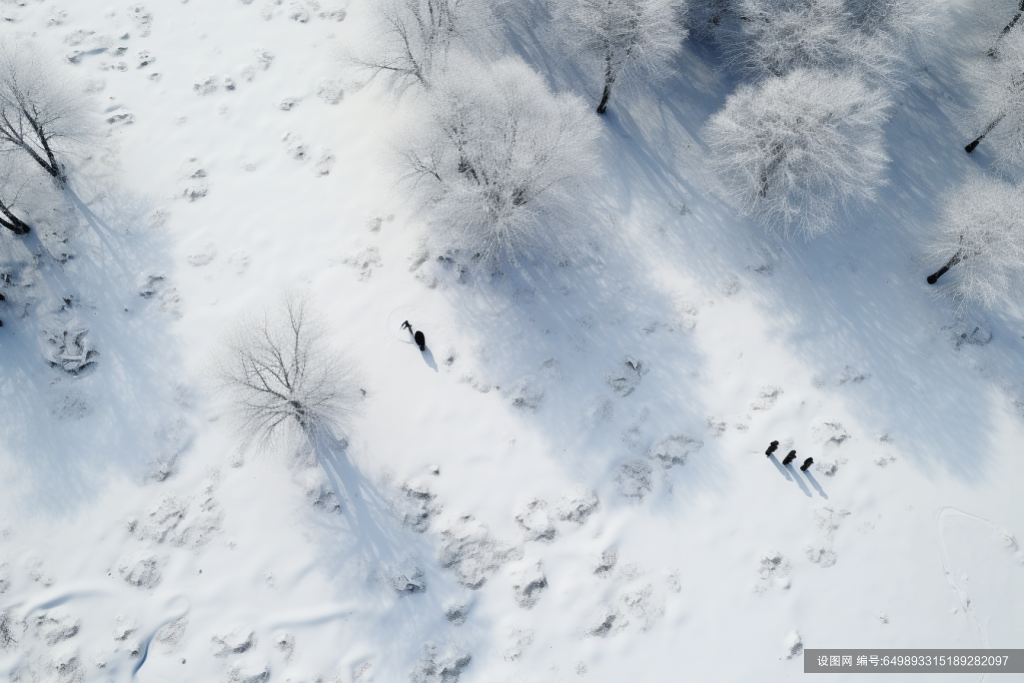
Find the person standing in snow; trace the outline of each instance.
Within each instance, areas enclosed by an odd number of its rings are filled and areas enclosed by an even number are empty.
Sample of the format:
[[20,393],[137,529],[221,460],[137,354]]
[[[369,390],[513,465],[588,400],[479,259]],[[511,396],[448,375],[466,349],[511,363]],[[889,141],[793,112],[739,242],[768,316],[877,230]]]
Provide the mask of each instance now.
[[413,338],[418,347],[421,352],[426,350],[425,341],[425,336],[422,331],[414,331],[408,320],[403,322],[401,329],[408,329],[413,336]]

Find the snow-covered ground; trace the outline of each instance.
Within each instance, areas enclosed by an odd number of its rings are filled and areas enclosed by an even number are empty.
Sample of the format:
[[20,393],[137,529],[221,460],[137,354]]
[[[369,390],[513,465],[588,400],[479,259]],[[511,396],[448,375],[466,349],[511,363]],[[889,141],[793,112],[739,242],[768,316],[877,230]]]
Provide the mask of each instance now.
[[[968,158],[955,118],[966,97],[954,67],[974,45],[960,5],[897,101],[886,131],[893,162],[877,203],[845,223],[845,231],[807,243],[771,238],[716,199],[705,171],[699,130],[736,84],[708,46],[687,41],[672,76],[658,86],[618,97],[602,120],[600,202],[591,249],[567,266],[525,264],[488,280],[421,251],[422,224],[390,167],[391,139],[419,116],[414,95],[398,99],[374,82],[364,87],[338,56],[368,31],[367,0],[345,8],[307,1],[149,0],[143,6],[94,0],[4,0],[2,40],[30,34],[49,54],[72,57],[111,134],[73,172],[66,208],[34,217],[37,230],[26,239],[1,234],[4,273],[0,365],[0,671],[12,681],[557,681],[782,680],[802,676],[802,647],[1020,647],[1024,641],[1024,459],[1024,320],[1019,309],[961,314],[923,281],[938,266],[921,256],[943,192],[989,161],[983,148]],[[208,381],[222,335],[240,314],[277,301],[284,291],[306,291],[340,347],[361,366],[366,396],[343,439],[316,458],[242,450]],[[96,363],[76,376],[47,365],[48,335],[82,332]],[[772,439],[817,463],[805,474],[763,454]],[[428,335],[423,355],[398,326],[407,319]],[[523,36],[509,43],[539,63],[540,51]],[[907,680],[974,680],[970,675],[908,675]]]

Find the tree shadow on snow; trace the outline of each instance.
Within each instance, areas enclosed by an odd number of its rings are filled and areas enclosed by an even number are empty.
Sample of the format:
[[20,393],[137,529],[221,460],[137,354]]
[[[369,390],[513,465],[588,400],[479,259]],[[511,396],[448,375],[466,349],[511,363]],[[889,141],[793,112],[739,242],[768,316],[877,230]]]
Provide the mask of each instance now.
[[[351,602],[350,584],[356,581],[376,587],[374,598],[363,602],[364,611],[352,623],[358,625],[358,632],[353,632],[349,650],[357,654],[361,651],[357,644],[365,638],[376,654],[374,665],[377,676],[406,677],[422,654],[422,646],[428,642],[443,643],[453,637],[445,613],[446,603],[467,603],[467,590],[458,586],[450,571],[441,568],[436,558],[436,539],[431,535],[417,533],[401,524],[388,498],[385,487],[370,480],[352,460],[347,442],[322,429],[312,440],[317,459],[327,476],[342,508],[339,515],[316,515],[312,522],[318,528],[315,537],[326,574],[341,576],[339,601]],[[487,637],[488,630],[480,618],[458,628],[458,640],[470,651],[478,651]],[[405,579],[422,584],[423,590],[406,586]],[[341,666],[356,664],[343,658],[356,655],[343,654]]]
[[[33,232],[22,239],[4,235],[0,271],[14,273],[11,282],[2,286],[7,300],[2,309],[4,327],[0,329],[0,430],[5,434],[4,449],[14,471],[8,490],[28,509],[49,514],[70,513],[108,484],[113,473],[137,479],[168,477],[192,438],[186,410],[178,350],[169,329],[178,303],[171,284],[166,239],[147,219],[153,208],[151,201],[113,183],[90,190],[90,200],[81,198],[82,188],[68,188],[55,205],[33,217]],[[146,273],[161,277],[155,291],[145,291]],[[90,350],[93,363],[83,367],[80,361]]]

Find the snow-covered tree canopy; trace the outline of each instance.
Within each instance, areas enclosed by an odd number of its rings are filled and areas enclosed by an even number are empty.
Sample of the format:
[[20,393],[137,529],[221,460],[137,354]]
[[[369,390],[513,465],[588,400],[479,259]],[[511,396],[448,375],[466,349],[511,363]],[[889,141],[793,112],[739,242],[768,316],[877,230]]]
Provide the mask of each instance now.
[[891,37],[903,43],[918,41],[936,30],[941,11],[936,0],[845,0],[843,8],[853,27],[869,35],[883,35]]
[[[782,76],[796,69],[824,69],[840,73],[854,68],[874,82],[886,81],[891,77],[898,57],[897,45],[886,36],[854,30],[843,0],[739,0],[742,34],[731,49],[733,60],[756,77]],[[862,22],[875,15],[865,11]]]
[[970,153],[983,139],[993,154],[1000,169],[1006,172],[1020,171],[1024,165],[1024,31],[1017,30],[1009,32],[1000,42],[996,57],[978,57],[965,68],[966,81],[973,85],[975,95],[969,117],[970,131],[976,138],[967,148]]
[[485,0],[384,0],[376,7],[378,32],[371,40],[364,53],[352,58],[354,63],[376,74],[385,75],[394,86],[404,87],[414,83],[429,87],[438,70],[442,69],[450,49],[469,32],[479,29],[487,23],[490,3]]
[[948,193],[941,215],[938,228],[929,247],[930,255],[944,266],[928,279],[933,284],[949,270],[953,296],[963,304],[976,301],[989,307],[1013,291],[1018,291],[1024,280],[1024,190],[1005,181],[978,174]]
[[735,24],[738,19],[734,0],[691,0],[686,3],[685,14],[686,27],[698,38],[718,39],[723,32],[734,32],[738,30]]
[[431,115],[425,126],[404,147],[401,154],[405,169],[422,193],[436,233],[446,247],[461,249],[490,258],[514,258],[532,250],[558,244],[569,246],[565,241],[586,207],[585,181],[595,173],[597,122],[579,97],[551,94],[542,77],[518,60],[506,59],[489,67],[468,65],[439,86],[431,101]]
[[727,99],[725,106],[709,120],[703,133],[712,153],[708,164],[724,186],[725,197],[745,216],[752,216],[769,227],[799,232],[809,237],[834,228],[839,208],[872,199],[876,188],[882,183],[887,160],[882,127],[887,117],[888,99],[853,76],[838,76],[828,73],[797,70],[785,77],[768,79],[757,85],[745,85]]
[[603,90],[597,113],[605,113],[614,83],[633,73],[658,74],[664,72],[686,36],[686,31],[678,22],[682,2],[678,0],[563,0],[566,20],[570,28],[570,38],[577,49],[589,59],[592,65],[601,75]]

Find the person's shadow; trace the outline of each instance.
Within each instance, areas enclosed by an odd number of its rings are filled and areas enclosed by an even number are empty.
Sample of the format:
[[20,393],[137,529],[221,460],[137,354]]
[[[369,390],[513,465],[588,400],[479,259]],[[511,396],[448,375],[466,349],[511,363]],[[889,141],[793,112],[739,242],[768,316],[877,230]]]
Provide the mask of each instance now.
[[773,453],[769,458],[773,464],[779,471],[787,480],[793,479],[788,471],[788,467],[784,467],[777,459]]
[[792,464],[785,465],[785,469],[792,474],[793,479],[804,493],[807,497],[813,497],[813,495],[794,468]]
[[828,499],[828,496],[820,485],[816,480],[809,470],[805,472],[805,475],[812,485],[817,491],[822,498]]
[[426,363],[430,367],[436,372],[440,371],[439,370],[438,366],[429,347],[425,347],[421,354]]

